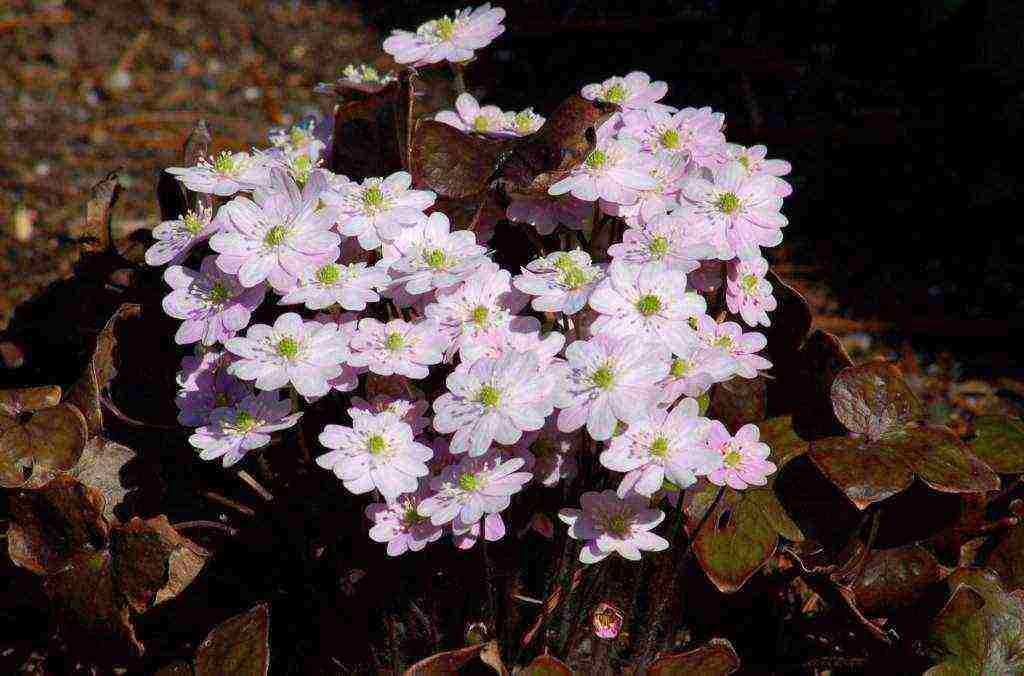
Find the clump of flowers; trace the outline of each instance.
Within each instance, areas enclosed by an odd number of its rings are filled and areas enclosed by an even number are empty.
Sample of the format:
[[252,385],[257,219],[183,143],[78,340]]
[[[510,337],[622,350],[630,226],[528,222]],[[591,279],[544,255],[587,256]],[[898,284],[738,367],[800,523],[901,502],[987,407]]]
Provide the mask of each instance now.
[[[269,149],[223,153],[171,171],[188,190],[213,196],[213,207],[159,224],[145,260],[167,266],[165,312],[182,321],[175,340],[196,350],[183,359],[177,400],[180,424],[196,428],[190,440],[201,458],[231,465],[278,437],[300,437],[300,402],[317,407],[317,420],[348,415],[317,430],[323,452],[314,460],[362,500],[369,536],[394,556],[422,550],[448,535],[459,549],[506,537],[511,503],[553,488],[571,505],[557,513],[589,565],[616,553],[631,561],[674,544],[655,531],[666,517],[658,501],[702,480],[737,491],[764,485],[776,469],[755,425],[744,425],[734,435],[706,413],[708,391],[733,377],[754,378],[772,366],[761,354],[766,336],[740,327],[768,326],[775,305],[765,252],[782,240],[789,163],[767,158],[767,148],[727,143],[723,115],[706,107],[675,108],[663,101],[669,87],[640,71],[583,86],[582,97],[617,109],[595,131],[590,150],[539,194],[514,194],[474,230],[447,208],[450,203],[398,166],[385,176],[343,176],[330,168],[331,126],[314,120],[271,133]],[[383,47],[402,66],[423,67],[445,61],[460,67],[503,32],[504,10],[485,4],[426,22],[413,31],[396,30]],[[480,142],[511,147],[546,124],[534,108],[507,112],[464,93],[433,118]],[[519,270],[500,266],[519,252],[489,251],[482,230],[526,229],[536,249]],[[370,96],[395,80],[394,73],[349,64],[338,84]],[[533,521],[551,524],[553,514],[537,513]],[[309,451],[303,435],[293,446]]]

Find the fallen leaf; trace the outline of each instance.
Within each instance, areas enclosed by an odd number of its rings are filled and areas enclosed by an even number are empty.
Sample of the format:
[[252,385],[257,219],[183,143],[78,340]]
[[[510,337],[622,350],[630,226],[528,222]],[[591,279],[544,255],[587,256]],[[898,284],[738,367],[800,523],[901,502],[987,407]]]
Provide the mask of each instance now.
[[0,391],[0,486],[12,488],[28,485],[38,487],[51,479],[54,471],[71,469],[81,456],[87,439],[87,430],[81,413],[74,407],[67,404],[58,404],[62,391],[57,387],[39,387]]
[[123,467],[136,456],[135,452],[126,446],[95,437],[86,446],[78,462],[68,473],[99,492],[103,497],[103,514],[110,521],[114,521],[114,509],[123,502],[129,490],[122,476]]
[[687,676],[691,675],[708,676],[727,676],[737,671],[741,665],[738,655],[729,641],[722,638],[713,638],[705,645],[687,652],[661,655],[649,666],[646,672],[648,676]]
[[198,676],[220,676],[226,674],[237,676],[264,676],[268,673],[270,659],[269,636],[269,606],[262,602],[247,612],[228,619],[213,629],[196,650],[195,671]]

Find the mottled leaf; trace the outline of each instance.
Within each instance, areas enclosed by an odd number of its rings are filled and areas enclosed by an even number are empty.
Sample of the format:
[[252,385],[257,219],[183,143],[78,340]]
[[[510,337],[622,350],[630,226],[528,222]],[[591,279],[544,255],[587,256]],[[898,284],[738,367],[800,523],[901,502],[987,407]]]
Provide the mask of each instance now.
[[103,429],[103,421],[101,403],[101,396],[117,374],[114,352],[117,347],[115,329],[119,320],[140,315],[142,306],[134,304],[122,304],[107,322],[97,337],[93,353],[82,376],[68,394],[66,401],[74,405],[82,412],[88,425],[89,433],[93,435],[99,434]]
[[217,626],[198,647],[195,660],[195,669],[197,676],[219,676],[225,674],[231,674],[237,676],[264,676],[268,673],[270,657],[269,644],[269,609],[267,604],[261,603],[247,612],[231,618]]
[[596,145],[596,129],[619,109],[615,105],[597,101],[589,101],[578,95],[573,95],[568,98],[551,114],[538,132],[515,143],[499,173],[498,184],[507,195],[524,195],[531,196],[546,195],[549,187],[566,176],[583,162]]
[[766,390],[765,380],[763,376],[750,379],[737,377],[715,385],[711,392],[711,399],[708,411],[708,417],[722,422],[733,433],[746,424],[764,421],[766,404],[765,394]]
[[102,515],[102,499],[98,492],[67,476],[56,478],[41,489],[19,491],[11,497],[12,517],[8,532],[8,548],[10,557],[15,564],[39,574],[50,574],[62,569],[79,550],[103,548],[107,544],[108,526]]
[[1018,418],[995,415],[980,416],[973,421],[976,436],[970,443],[970,448],[973,453],[998,473],[1007,474],[1024,473],[1024,423]]
[[872,362],[847,368],[837,375],[831,387],[831,397],[835,413],[840,422],[851,432],[865,435],[871,439],[879,439],[889,431],[896,430],[922,417],[923,411],[920,403],[896,367],[889,363]]
[[1024,589],[1024,525],[1019,525],[1008,529],[1000,535],[996,545],[987,557],[985,565],[999,574],[1004,584],[1005,588],[1012,591]]
[[917,544],[904,547],[874,551],[869,555],[858,578],[853,586],[853,591],[858,607],[867,614],[882,613],[914,605],[923,597],[927,588],[941,580],[944,575],[934,556],[928,551]]
[[477,657],[483,649],[486,644],[478,644],[459,649],[442,652],[423,659],[413,665],[404,672],[406,676],[421,676],[447,674],[453,673]]
[[457,199],[483,194],[498,167],[502,155],[507,152],[511,141],[468,134],[444,123],[431,120],[423,120],[416,124],[410,156],[411,171],[415,186],[432,190],[442,197]]
[[128,492],[122,474],[124,466],[137,455],[128,447],[96,437],[87,444],[78,462],[68,473],[99,492],[103,497],[104,506],[103,513],[108,520],[114,520],[114,509],[123,502]]
[[956,674],[960,675],[995,674],[1011,676],[1024,673],[1024,593],[1007,594],[995,576],[983,570],[960,569],[950,576],[948,582],[953,594],[932,624],[929,636],[934,646],[938,664],[925,673],[931,676]]
[[531,663],[521,670],[517,672],[519,676],[572,676],[573,672],[566,664],[554,657],[548,654],[542,654],[535,658]]
[[737,671],[741,665],[738,655],[729,641],[721,638],[713,638],[706,645],[686,652],[662,655],[650,664],[646,672],[648,676],[688,676],[692,675],[709,676],[727,676]]
[[53,477],[53,471],[71,469],[81,456],[88,437],[84,418],[76,408],[67,404],[56,404],[60,397],[60,389],[53,387],[0,391],[0,487],[20,487],[27,484],[37,488]]

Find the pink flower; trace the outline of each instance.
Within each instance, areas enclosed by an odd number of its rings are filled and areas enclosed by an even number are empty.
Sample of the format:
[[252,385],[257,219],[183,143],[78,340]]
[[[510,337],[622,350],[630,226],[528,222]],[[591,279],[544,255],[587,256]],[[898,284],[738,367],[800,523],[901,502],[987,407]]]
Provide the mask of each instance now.
[[666,346],[672,351],[672,361],[667,377],[659,384],[663,394],[661,402],[670,405],[682,396],[697,398],[709,390],[713,384],[727,380],[731,375],[731,357],[723,357],[718,351],[687,336],[672,336],[665,341]]
[[625,110],[654,107],[660,110],[671,110],[668,106],[655,103],[665,96],[669,87],[662,81],[651,82],[649,75],[639,71],[634,71],[623,77],[612,77],[601,83],[589,84],[583,87],[581,91],[582,96],[589,100],[598,100],[618,105]]
[[474,96],[467,93],[461,93],[455,101],[456,111],[445,110],[436,114],[434,119],[467,133],[475,133],[494,136],[513,136],[506,128],[507,123],[505,115],[497,106],[490,105],[481,107]]
[[326,394],[330,388],[330,380],[341,374],[348,349],[345,339],[339,334],[336,325],[304,320],[296,313],[285,313],[277,318],[273,327],[262,324],[251,325],[244,337],[231,338],[226,344],[227,349],[240,358],[228,367],[232,374],[244,380],[254,380],[257,388],[263,390],[276,390],[290,383],[301,396],[316,397]]
[[336,210],[339,231],[345,235],[357,237],[361,247],[370,250],[380,247],[382,241],[391,241],[407,228],[424,222],[426,218],[423,212],[435,203],[436,194],[431,191],[410,189],[412,179],[409,173],[401,171],[384,178],[368,178],[360,183],[351,181],[340,183],[320,197],[323,202]]
[[520,458],[504,459],[494,451],[481,456],[467,456],[457,464],[448,466],[430,483],[434,494],[421,502],[418,508],[419,514],[429,518],[434,525],[441,526],[457,520],[457,525],[466,528],[477,522],[486,514],[497,514],[509,506],[511,496],[520,491],[532,477],[530,473],[516,471],[523,467],[524,461]]
[[[319,313],[314,317],[314,321],[321,323],[335,326],[339,337],[345,345],[349,346],[358,329],[359,316],[353,312],[347,312],[338,314],[329,314]],[[327,381],[331,389],[341,392],[349,392],[357,388],[359,384],[359,376],[368,370],[364,367],[354,367],[346,361],[341,366],[341,373]]]
[[554,232],[560,224],[570,229],[586,231],[592,229],[594,212],[593,204],[579,200],[571,196],[565,196],[558,198],[540,197],[542,198],[514,197],[506,210],[506,217],[510,220],[531,224],[540,235],[548,235]]
[[211,414],[209,423],[199,428],[189,438],[190,444],[200,450],[200,459],[207,460],[222,458],[223,466],[228,467],[238,462],[250,451],[268,445],[271,440],[271,433],[291,427],[298,421],[302,413],[291,413],[292,402],[286,399],[281,401],[277,392],[263,392],[256,395],[250,395],[231,407],[216,408]]
[[697,335],[700,341],[714,351],[718,358],[710,368],[712,375],[720,381],[725,379],[730,375],[738,375],[745,378],[756,378],[759,371],[771,368],[771,363],[756,353],[766,347],[767,341],[762,334],[754,332],[744,333],[741,327],[733,322],[716,323],[710,316],[704,315],[698,319]]
[[591,620],[595,635],[601,638],[612,639],[616,638],[619,634],[624,620],[624,615],[618,608],[606,602],[601,602],[594,609],[591,616]]
[[296,203],[284,193],[258,193],[254,197],[256,201],[243,197],[237,197],[223,207],[226,223],[223,229],[211,238],[210,247],[218,252],[217,265],[226,273],[238,275],[239,282],[246,287],[256,286],[266,280],[280,293],[287,293],[308,270],[333,262],[339,255],[339,236],[331,230],[334,221],[329,211],[316,209],[316,205],[310,202]]
[[439,540],[444,530],[430,523],[428,519],[419,515],[417,511],[418,505],[429,493],[426,480],[421,480],[418,489],[414,492],[402,495],[390,502],[369,504],[365,509],[365,515],[373,524],[369,532],[370,538],[377,542],[386,543],[388,556],[398,556],[408,551],[421,551],[428,543]]
[[766,444],[759,442],[759,430],[756,425],[750,424],[745,425],[738,430],[735,436],[730,436],[723,424],[713,420],[707,439],[709,449],[719,454],[720,466],[707,474],[708,481],[719,486],[728,486],[737,490],[742,490],[751,486],[764,486],[767,482],[767,476],[775,472],[777,468],[775,464],[768,460],[770,449]]
[[569,482],[576,476],[578,469],[577,456],[580,451],[581,441],[580,435],[561,433],[555,424],[556,416],[550,416],[543,427],[537,431],[523,433],[523,438],[512,447],[513,454],[523,458],[536,479],[545,487],[552,487],[562,480]]
[[639,144],[631,139],[619,139],[611,135],[606,124],[598,131],[597,146],[569,176],[549,186],[548,193],[556,196],[570,193],[578,199],[588,202],[592,202],[599,199],[612,203],[627,205],[635,203],[641,191],[654,188],[657,184],[650,174],[650,159],[641,153]]
[[369,267],[366,262],[344,263],[332,262],[317,268],[308,268],[300,278],[297,286],[285,294],[279,302],[280,305],[301,304],[312,310],[325,309],[335,305],[349,311],[360,311],[365,309],[368,303],[374,303],[380,300],[378,290],[384,288],[390,283],[391,279],[386,270],[378,266]]
[[366,366],[371,372],[386,376],[396,374],[416,379],[425,378],[429,372],[428,366],[440,363],[449,344],[449,338],[439,331],[435,323],[429,320],[412,323],[397,319],[384,324],[372,317],[360,320],[357,332],[350,342],[351,354],[348,359],[350,366]]
[[522,269],[522,274],[514,278],[513,285],[516,289],[536,297],[530,302],[534,310],[545,312],[560,312],[569,315],[579,312],[584,306],[593,291],[604,276],[603,269],[592,264],[589,254],[579,249],[568,252],[555,252],[543,258],[534,260]]
[[212,194],[223,197],[231,196],[240,191],[250,191],[268,183],[270,179],[270,167],[264,156],[242,152],[223,151],[215,157],[201,158],[195,167],[170,167],[165,170],[180,180],[187,189],[197,193]]
[[546,120],[544,117],[534,112],[532,107],[518,112],[508,112],[504,113],[505,121],[505,125],[504,129],[507,135],[517,137],[523,137],[537,132],[544,124]]
[[455,454],[467,452],[473,456],[484,455],[494,442],[506,445],[517,443],[524,431],[538,430],[553,410],[553,392],[556,384],[551,371],[543,369],[535,354],[510,351],[495,359],[479,359],[470,363],[463,363],[445,380],[449,391],[434,400],[434,429],[443,434],[454,433],[450,449]]
[[459,230],[452,232],[449,219],[445,214],[435,211],[424,221],[401,232],[389,247],[385,247],[385,258],[379,265],[389,268],[396,283],[404,283],[406,292],[413,294],[421,294],[432,290],[450,287],[470,277],[478,268],[489,263],[486,254],[486,248],[477,244],[473,230]]
[[768,313],[776,309],[777,303],[772,293],[772,285],[765,279],[768,269],[768,263],[763,257],[749,260],[735,260],[728,264],[726,299],[729,311],[740,315],[749,326],[754,327],[760,324],[770,326]]
[[635,493],[620,499],[612,489],[599,492],[586,492],[581,497],[581,509],[566,508],[559,511],[559,518],[569,526],[570,538],[586,541],[579,556],[580,561],[587,564],[595,563],[615,552],[629,560],[640,560],[642,551],[663,551],[669,547],[669,542],[651,531],[664,520],[664,514],[661,510],[649,508],[647,499]]
[[507,531],[504,521],[499,513],[485,514],[480,520],[468,525],[464,524],[458,516],[451,524],[452,528],[453,541],[457,548],[464,550],[472,548],[480,538],[482,533],[485,541],[491,542],[500,540],[504,537]]
[[430,425],[430,419],[424,415],[429,406],[426,398],[419,398],[414,401],[385,395],[377,395],[369,401],[357,396],[351,398],[351,407],[348,411],[350,415],[362,415],[375,414],[387,412],[391,413],[410,426],[414,435],[418,435]]
[[779,212],[783,200],[777,196],[777,186],[775,177],[763,174],[749,175],[739,162],[730,162],[713,171],[713,182],[694,174],[687,176],[683,181],[681,192],[686,203],[697,213],[708,220],[725,239],[736,255],[743,259],[760,257],[760,247],[773,247],[782,241],[782,229],[789,221]]
[[566,356],[569,366],[567,387],[570,403],[559,412],[557,424],[559,430],[566,433],[575,431],[585,424],[591,437],[600,442],[611,438],[617,421],[630,422],[642,417],[657,404],[660,393],[655,385],[667,375],[669,364],[668,352],[661,344],[647,342],[637,337],[620,338],[607,334],[600,334],[588,341],[577,341],[566,347]]
[[504,10],[486,3],[474,9],[468,8],[457,11],[451,18],[447,16],[432,20],[420,25],[415,32],[396,30],[383,43],[383,50],[392,55],[396,62],[417,67],[445,60],[455,63],[465,62],[471,59],[475,50],[485,47],[505,30],[501,23],[505,16]]
[[617,493],[621,498],[632,492],[649,497],[661,488],[666,479],[681,488],[693,485],[698,474],[702,475],[715,469],[719,463],[719,456],[709,450],[704,442],[711,421],[699,415],[699,406],[696,400],[687,398],[670,411],[659,408],[651,410],[647,416],[629,424],[625,432],[613,438],[609,446],[600,456],[601,465],[611,470],[626,473],[619,485]]
[[209,424],[212,412],[217,408],[234,407],[252,393],[252,386],[227,373],[227,365],[231,359],[230,355],[220,352],[207,352],[196,366],[188,365],[190,372],[184,382],[189,386],[179,392],[175,400],[179,410],[178,422],[184,426],[199,427]]
[[362,494],[377,488],[389,503],[400,495],[417,491],[418,478],[427,476],[429,472],[426,463],[434,455],[430,448],[415,441],[410,426],[391,413],[367,414],[350,412],[353,426],[327,425],[319,437],[320,443],[331,451],[316,458],[316,463],[323,468],[333,471],[347,489],[355,494]]
[[[483,358],[496,358],[510,351],[517,352],[529,352],[535,355],[545,368],[558,368],[555,357],[561,350],[565,342],[565,335],[556,331],[551,331],[543,335],[539,332],[540,324],[531,317],[515,317],[506,329],[479,335],[461,347],[460,356],[464,362],[474,361]],[[521,320],[523,324],[515,324]]]
[[641,266],[614,261],[609,269],[608,276],[595,290],[589,301],[590,306],[601,315],[590,328],[594,334],[608,333],[620,336],[634,336],[651,341],[663,341],[670,335],[692,335],[693,331],[688,323],[689,319],[704,314],[707,302],[697,293],[683,291],[684,274],[669,269],[658,263],[652,263]]
[[202,260],[199,272],[176,265],[167,268],[163,278],[173,290],[162,301],[163,310],[170,316],[183,321],[175,336],[176,343],[182,345],[198,342],[208,346],[219,342],[224,343],[249,324],[252,312],[262,303],[266,291],[263,286],[245,288],[240,285],[235,275],[224,274],[216,265],[214,256],[207,256]]
[[662,157],[649,165],[649,174],[655,184],[650,188],[639,191],[636,202],[626,205],[602,202],[602,210],[609,214],[623,218],[628,224],[633,226],[650,221],[667,213],[678,204],[680,185],[686,169],[686,161],[680,158]]
[[209,238],[220,229],[222,223],[220,219],[212,219],[213,212],[212,208],[200,208],[199,213],[190,211],[177,219],[162,222],[152,230],[152,235],[157,241],[145,252],[145,262],[153,267],[168,263],[177,264],[183,262],[193,247]]
[[766,159],[767,149],[764,145],[757,145],[747,148],[737,144],[726,144],[726,155],[730,160],[737,161],[752,175],[757,174],[767,174],[778,178],[776,195],[783,198],[789,196],[792,192],[791,184],[780,178],[790,173],[792,168],[790,163],[784,160],[775,159],[771,160]]
[[698,109],[685,108],[677,112],[653,109],[630,111],[623,114],[623,129],[619,135],[635,139],[640,142],[644,150],[663,157],[679,158],[687,161],[691,167],[713,169],[724,163],[727,157],[725,136],[722,132],[725,115],[714,112],[708,107]]
[[703,219],[692,217],[688,218],[678,213],[658,216],[635,227],[627,228],[623,234],[623,242],[608,246],[608,254],[618,262],[639,265],[659,263],[671,270],[685,273],[698,269],[700,259],[714,254],[714,248],[707,244],[708,230]]

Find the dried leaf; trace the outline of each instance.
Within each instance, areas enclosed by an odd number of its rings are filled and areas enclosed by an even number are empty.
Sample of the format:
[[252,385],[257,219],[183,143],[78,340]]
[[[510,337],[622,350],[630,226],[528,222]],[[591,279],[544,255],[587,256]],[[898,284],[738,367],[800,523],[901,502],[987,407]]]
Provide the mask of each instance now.
[[999,487],[998,476],[969,452],[956,435],[947,429],[938,427],[919,427],[893,433],[875,442],[866,438],[837,437],[813,442],[809,456],[814,463],[860,510],[909,488],[915,475],[936,490],[954,493],[985,492]]
[[1024,473],[1024,423],[1018,418],[995,415],[980,416],[974,420],[975,438],[970,444],[971,452],[997,472],[1003,474],[1013,474]]
[[90,434],[95,435],[103,432],[103,421],[101,403],[101,395],[117,374],[114,353],[117,346],[115,328],[120,319],[139,316],[141,312],[141,306],[134,304],[122,304],[107,322],[97,338],[94,350],[83,374],[67,396],[66,401],[76,406],[85,417]]
[[1024,589],[1024,525],[1019,525],[1008,529],[1001,534],[994,549],[990,552],[986,560],[985,565],[999,574],[1006,588],[1010,591]]
[[674,654],[661,655],[649,666],[646,672],[648,676],[670,676],[675,675],[726,676],[737,671],[741,664],[736,651],[728,640],[720,638],[713,638],[705,645],[690,651]]
[[733,434],[746,423],[758,423],[764,420],[766,408],[766,386],[764,377],[760,376],[752,379],[736,378],[715,385],[711,392],[711,398],[707,416],[722,422]]
[[456,199],[482,194],[487,188],[489,183],[498,167],[500,159],[510,146],[510,141],[468,134],[444,123],[431,120],[423,120],[416,124],[410,156],[410,169],[416,186],[432,190],[442,197]]
[[953,595],[931,625],[930,638],[935,645],[939,664],[925,672],[929,676],[956,674],[970,675],[979,674],[1015,675],[1024,673],[1024,592],[1006,593],[995,576],[983,570],[959,569],[948,580]]
[[858,578],[852,588],[858,607],[867,614],[882,613],[914,605],[923,597],[928,587],[943,579],[943,573],[935,557],[928,551],[916,544],[904,547],[875,551],[869,555]]
[[52,478],[54,471],[70,469],[80,458],[87,439],[87,431],[83,417],[74,407],[66,404],[58,404],[61,392],[59,387],[40,387],[0,391],[0,486],[12,488],[28,485],[38,487]]
[[170,526],[165,517],[161,516],[147,521],[135,518],[123,526],[115,526],[111,531],[111,548],[118,586],[130,608],[140,614],[153,605],[157,594],[169,581],[169,561],[173,551],[179,547],[179,535]]
[[87,212],[83,235],[79,241],[84,251],[95,253],[110,251],[114,245],[111,234],[111,224],[112,212],[121,192],[121,186],[118,180],[117,171],[108,173],[106,177],[92,186],[89,200],[87,204]]
[[108,535],[108,525],[102,514],[102,497],[95,491],[71,477],[63,476],[55,479],[41,489],[20,491],[11,498],[12,519],[8,532],[8,548],[10,557],[15,564],[39,574],[50,574],[62,569],[77,552],[90,549],[100,549],[106,546]]
[[566,664],[548,654],[542,654],[537,657],[528,665],[518,672],[518,676],[572,676],[573,672]]
[[225,674],[240,676],[264,676],[268,673],[270,657],[269,644],[269,609],[267,603],[261,603],[249,611],[231,618],[217,626],[204,640],[197,649],[195,664],[196,676],[219,676]]
[[124,483],[122,476],[123,467],[135,457],[135,452],[128,447],[96,437],[87,444],[77,464],[68,473],[99,492],[103,497],[104,506],[103,513],[108,520],[114,521],[114,509],[123,502],[128,492],[128,488]]
[[417,662],[403,673],[407,676],[423,676],[437,674],[451,674],[467,664],[479,655],[486,644],[477,644],[464,648],[438,653]]
[[899,429],[921,418],[923,411],[920,403],[896,367],[887,363],[873,362],[847,368],[837,375],[831,387],[831,397],[835,413],[840,422],[851,432],[865,435],[876,441],[888,432]]

